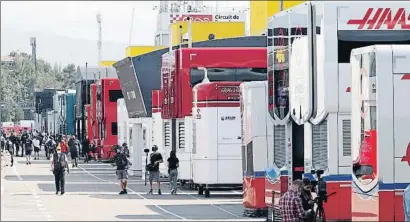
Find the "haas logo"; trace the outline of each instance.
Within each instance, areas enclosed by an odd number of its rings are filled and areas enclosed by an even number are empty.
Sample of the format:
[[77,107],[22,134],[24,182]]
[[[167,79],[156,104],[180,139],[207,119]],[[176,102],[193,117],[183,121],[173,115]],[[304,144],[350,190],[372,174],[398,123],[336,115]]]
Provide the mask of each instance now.
[[359,19],[352,19],[347,22],[348,25],[358,25],[357,29],[377,30],[384,29],[382,27],[384,24],[387,30],[392,30],[396,28],[396,26],[404,30],[410,30],[410,15],[406,13],[405,8],[400,8],[396,10],[389,8],[369,8],[363,18]]
[[410,167],[410,142],[407,147],[406,153],[405,156],[403,156],[401,161],[403,162],[407,162]]

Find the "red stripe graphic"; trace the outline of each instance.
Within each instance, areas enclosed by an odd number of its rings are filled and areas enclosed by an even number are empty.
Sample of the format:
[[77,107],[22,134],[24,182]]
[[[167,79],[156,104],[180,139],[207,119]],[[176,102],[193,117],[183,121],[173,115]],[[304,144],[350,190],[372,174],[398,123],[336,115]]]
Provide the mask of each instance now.
[[410,74],[404,74],[401,79],[402,80],[410,80]]

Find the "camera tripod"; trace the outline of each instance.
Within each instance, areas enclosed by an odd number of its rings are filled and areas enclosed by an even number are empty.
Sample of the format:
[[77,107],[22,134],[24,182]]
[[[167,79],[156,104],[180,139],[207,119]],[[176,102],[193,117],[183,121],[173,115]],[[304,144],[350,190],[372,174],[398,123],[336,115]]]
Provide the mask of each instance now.
[[[316,203],[317,207],[317,208],[314,215],[313,221],[318,222],[326,222],[326,216],[323,203],[324,202],[324,198],[322,197],[316,197],[313,202]],[[326,196],[329,197],[337,193],[335,192],[334,192],[329,195]]]

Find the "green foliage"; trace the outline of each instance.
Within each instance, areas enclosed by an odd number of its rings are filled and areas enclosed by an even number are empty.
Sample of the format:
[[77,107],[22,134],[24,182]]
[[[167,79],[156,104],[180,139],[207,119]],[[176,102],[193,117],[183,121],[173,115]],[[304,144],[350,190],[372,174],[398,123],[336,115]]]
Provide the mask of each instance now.
[[13,66],[1,65],[0,80],[0,105],[2,105],[3,109],[1,109],[1,121],[18,121],[24,119],[24,113],[19,104],[24,103],[34,103],[34,91],[41,90],[45,88],[50,88],[73,89],[75,82],[75,73],[76,69],[74,64],[70,64],[64,67],[58,64],[51,65],[50,63],[42,59],[37,59],[37,71],[35,68],[31,55],[23,52],[12,52],[8,55],[14,57],[15,63]]

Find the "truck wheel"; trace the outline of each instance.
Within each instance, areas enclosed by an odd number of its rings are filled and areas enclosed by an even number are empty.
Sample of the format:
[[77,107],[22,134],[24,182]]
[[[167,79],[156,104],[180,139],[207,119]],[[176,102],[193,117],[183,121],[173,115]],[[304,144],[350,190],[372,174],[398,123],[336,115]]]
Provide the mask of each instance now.
[[205,196],[204,194],[205,198],[209,198],[210,196],[210,190],[209,189],[205,189]]
[[180,183],[181,183],[181,187],[184,187],[186,183],[186,181],[185,180],[181,180]]
[[203,187],[204,186],[198,185],[198,195],[203,195],[204,190]]

